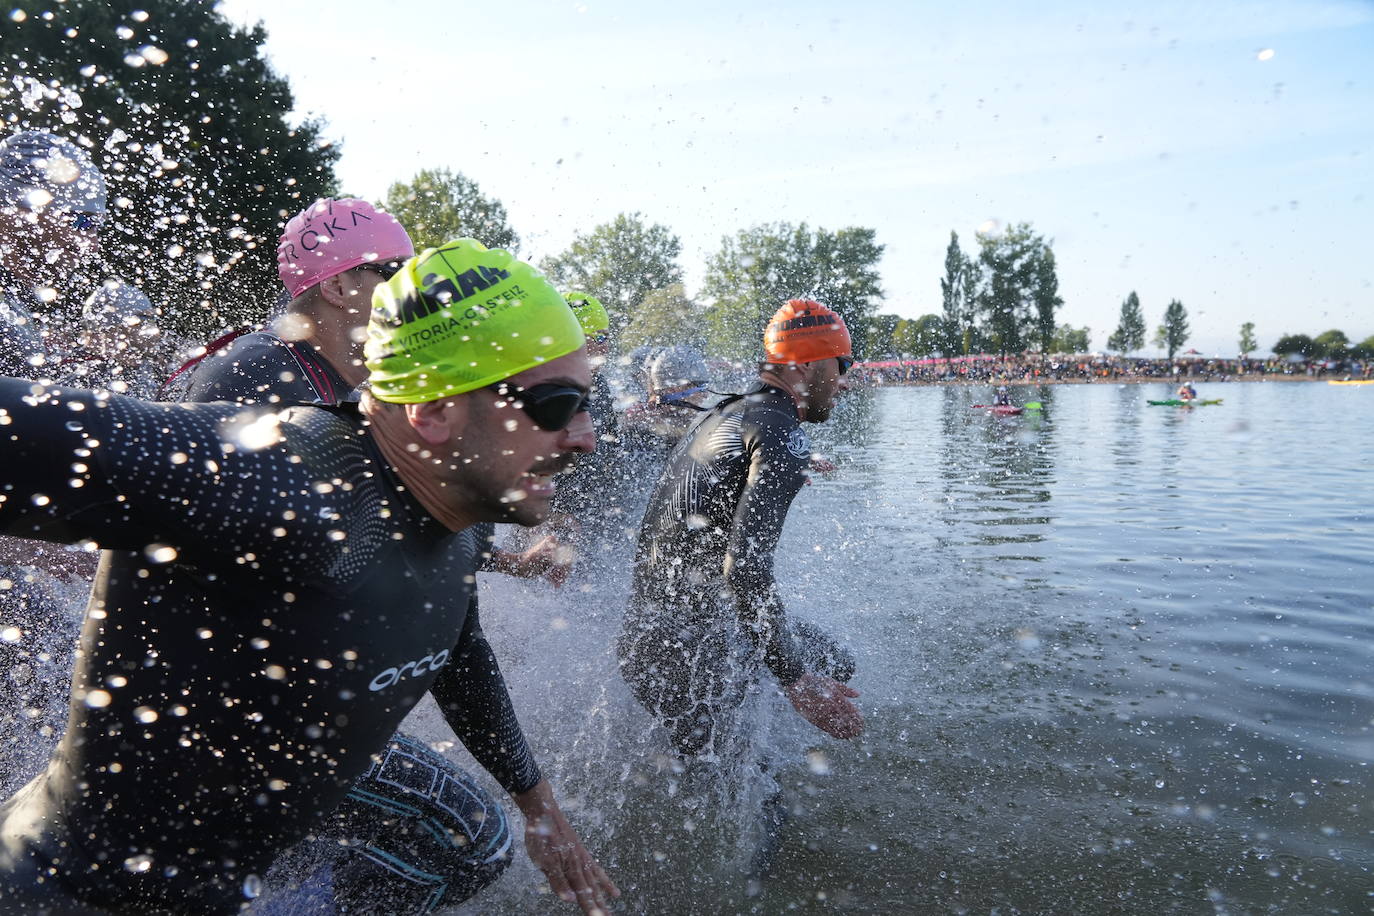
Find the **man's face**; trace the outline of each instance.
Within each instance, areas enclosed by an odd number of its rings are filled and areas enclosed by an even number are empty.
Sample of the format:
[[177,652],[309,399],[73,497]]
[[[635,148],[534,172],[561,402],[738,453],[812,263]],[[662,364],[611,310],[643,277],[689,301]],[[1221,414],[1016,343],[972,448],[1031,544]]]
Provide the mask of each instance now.
[[827,421],[831,415],[840,385],[839,361],[835,358],[828,358],[808,364],[808,371],[806,405],[803,418],[805,422],[820,423]]
[[578,453],[589,453],[595,449],[595,433],[588,413],[579,411],[565,429],[551,432],[541,428],[519,406],[519,389],[540,391],[534,386],[546,385],[571,387],[585,394],[591,386],[591,370],[585,350],[580,350],[507,379],[507,395],[485,388],[470,393],[469,417],[459,448],[463,458],[464,487],[485,519],[534,526],[546,518],[556,487],[554,476],[569,466]]

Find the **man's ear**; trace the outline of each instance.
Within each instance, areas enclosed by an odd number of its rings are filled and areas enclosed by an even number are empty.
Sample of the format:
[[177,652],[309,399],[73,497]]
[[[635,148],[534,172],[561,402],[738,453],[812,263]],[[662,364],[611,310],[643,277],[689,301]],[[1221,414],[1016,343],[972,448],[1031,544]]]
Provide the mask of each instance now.
[[466,393],[436,400],[404,405],[407,421],[423,441],[432,446],[442,445],[454,438],[467,423],[470,400]]

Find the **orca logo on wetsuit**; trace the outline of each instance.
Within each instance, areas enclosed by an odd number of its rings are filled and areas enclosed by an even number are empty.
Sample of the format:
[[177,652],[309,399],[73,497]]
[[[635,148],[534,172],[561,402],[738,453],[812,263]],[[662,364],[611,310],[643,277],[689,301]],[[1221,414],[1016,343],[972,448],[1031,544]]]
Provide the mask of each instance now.
[[803,429],[797,428],[789,432],[786,444],[788,450],[794,457],[805,459],[811,456],[811,446],[808,437]]
[[368,688],[373,692],[382,690],[393,685],[403,678],[409,669],[411,678],[437,671],[449,660],[449,650],[445,649],[436,654],[427,655],[418,660],[408,662],[398,668],[392,667],[385,670],[372,679]]

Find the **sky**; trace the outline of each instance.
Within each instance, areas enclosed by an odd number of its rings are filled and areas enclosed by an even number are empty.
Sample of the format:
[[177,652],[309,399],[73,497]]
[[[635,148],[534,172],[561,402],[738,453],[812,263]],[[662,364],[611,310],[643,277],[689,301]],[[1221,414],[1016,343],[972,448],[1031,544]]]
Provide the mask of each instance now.
[[832,229],[871,226],[884,246],[882,311],[912,317],[941,311],[939,282],[951,230],[974,255],[977,234],[1024,221],[1053,242],[1063,299],[1060,322],[1091,327],[1093,348],[1103,349],[1128,292],[1137,291],[1152,331],[1171,298],[1185,303],[1193,332],[1188,345],[1210,355],[1235,355],[1241,323],[1252,320],[1263,350],[1284,334],[1342,330],[1355,342],[1374,334],[1374,257],[1367,252],[1374,177],[1374,1],[1338,0],[1023,4],[1004,0],[972,4],[912,2],[652,2],[648,0],[506,0],[502,3],[223,0],[221,12],[236,23],[265,25],[267,56],[293,87],[298,117],[319,116],[343,149],[337,170],[344,192],[380,200],[389,184],[440,165],[461,172],[504,203],[529,260],[562,251],[578,233],[635,210],[681,237],[689,294],[699,290],[705,262],[726,235],[760,223],[784,221]]

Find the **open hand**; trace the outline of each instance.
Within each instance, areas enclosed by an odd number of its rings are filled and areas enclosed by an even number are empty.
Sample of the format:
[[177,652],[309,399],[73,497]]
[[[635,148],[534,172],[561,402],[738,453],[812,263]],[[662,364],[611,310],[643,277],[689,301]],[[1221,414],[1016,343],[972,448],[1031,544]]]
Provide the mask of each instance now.
[[555,801],[547,781],[542,781],[532,789],[514,797],[525,816],[525,845],[531,859],[544,873],[552,890],[563,900],[577,903],[588,916],[609,913],[609,899],[620,896],[620,891],[584,846]]
[[797,711],[810,723],[825,733],[837,738],[852,739],[861,734],[864,727],[862,714],[850,700],[860,695],[858,691],[834,679],[807,672],[792,684],[784,688],[784,693]]

